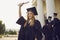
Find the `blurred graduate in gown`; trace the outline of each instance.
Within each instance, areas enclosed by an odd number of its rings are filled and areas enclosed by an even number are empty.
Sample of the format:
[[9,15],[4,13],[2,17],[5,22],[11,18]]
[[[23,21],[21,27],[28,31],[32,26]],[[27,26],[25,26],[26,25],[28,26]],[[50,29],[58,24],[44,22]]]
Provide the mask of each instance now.
[[57,35],[59,39],[60,40],[60,21],[57,17],[57,13],[54,13],[54,18],[52,22],[53,24],[53,35],[55,36],[53,36],[55,40],[57,40]]
[[53,30],[52,25],[51,17],[52,18],[50,15],[46,21],[45,20],[45,25],[43,27],[43,33],[45,36],[45,40],[53,40],[52,37],[53,39],[52,34]]
[[26,21],[22,15],[21,17],[21,7],[26,3],[20,3],[19,6],[19,17],[20,17],[17,21],[16,23],[20,25],[21,25],[20,32],[19,30],[18,40],[35,40],[36,37],[38,39],[36,40],[41,40],[42,38],[41,25],[39,21],[35,19],[35,15],[38,15],[35,7],[27,8],[27,19]]

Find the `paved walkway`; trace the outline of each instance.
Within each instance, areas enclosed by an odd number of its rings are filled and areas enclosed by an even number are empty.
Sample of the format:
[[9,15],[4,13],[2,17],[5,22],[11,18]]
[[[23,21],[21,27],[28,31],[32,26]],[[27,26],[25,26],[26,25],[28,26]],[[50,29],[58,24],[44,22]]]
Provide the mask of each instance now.
[[18,36],[19,35],[7,35],[9,36],[6,35],[1,38],[0,39],[1,40],[17,40]]
[[17,40],[17,37],[2,37],[4,38],[0,38],[0,40]]
[[[8,37],[4,37],[0,38],[0,40],[17,40],[18,36],[13,36],[9,35]],[[44,39],[45,38],[41,39],[44,40]]]

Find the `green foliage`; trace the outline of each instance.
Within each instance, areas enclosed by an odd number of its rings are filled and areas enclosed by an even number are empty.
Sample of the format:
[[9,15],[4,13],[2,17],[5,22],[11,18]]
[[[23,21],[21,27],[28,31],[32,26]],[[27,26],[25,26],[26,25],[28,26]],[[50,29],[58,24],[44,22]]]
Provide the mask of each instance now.
[[2,24],[2,21],[0,19],[0,35],[9,34],[14,35],[18,33],[16,31],[8,30],[10,31],[5,31],[5,24]]
[[10,31],[6,31],[5,34],[16,35],[18,33],[16,31],[8,30]]
[[13,34],[11,35],[16,34],[18,33],[15,31],[10,30],[9,33],[9,34]]
[[2,21],[0,19],[0,35],[5,33],[5,24],[2,24]]

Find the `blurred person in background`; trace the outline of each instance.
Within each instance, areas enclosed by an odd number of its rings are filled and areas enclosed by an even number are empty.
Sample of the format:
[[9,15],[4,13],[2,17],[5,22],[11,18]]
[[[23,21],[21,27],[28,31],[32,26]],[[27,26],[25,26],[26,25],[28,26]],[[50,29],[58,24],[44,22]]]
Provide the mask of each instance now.
[[45,25],[43,27],[43,33],[45,36],[45,40],[53,40],[52,37],[53,39],[52,34],[53,30],[52,25],[52,19],[51,21],[52,17],[50,16],[49,15],[48,19],[45,20]]

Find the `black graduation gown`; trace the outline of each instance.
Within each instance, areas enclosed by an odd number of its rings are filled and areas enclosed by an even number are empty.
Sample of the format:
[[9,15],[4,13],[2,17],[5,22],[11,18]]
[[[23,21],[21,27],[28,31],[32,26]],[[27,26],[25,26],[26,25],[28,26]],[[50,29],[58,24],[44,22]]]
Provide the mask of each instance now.
[[60,21],[58,18],[54,18],[52,22],[53,24],[54,25]]
[[34,24],[35,29],[35,33],[37,40],[42,40],[42,36],[43,38],[42,34],[42,30],[40,22],[37,20],[35,20],[35,26]]
[[30,27],[29,23],[27,23],[26,27],[23,26],[26,21],[23,17],[22,17],[18,19],[17,23],[22,26],[21,27],[21,28],[19,32],[18,39],[19,40],[35,40],[35,38],[36,36],[38,40],[41,40],[42,39],[41,26],[40,22],[37,20],[35,20],[34,26]]
[[52,37],[52,30],[53,32],[52,24],[50,23],[48,23],[44,25],[43,28],[43,32],[45,36],[45,40],[53,40]]
[[24,40],[25,36],[25,31],[24,24],[26,20],[22,17],[20,17],[17,21],[16,23],[20,25],[21,25],[21,27],[19,31],[18,40]]
[[55,32],[58,37],[59,40],[60,40],[60,21],[54,25],[55,28]]
[[57,36],[56,38],[57,35],[58,27],[58,25],[57,25],[60,20],[58,18],[54,18],[53,22],[52,20],[53,28],[53,36],[54,40],[57,40]]
[[52,22],[54,31],[56,32],[56,29],[58,32],[58,27],[57,29],[58,25],[56,24],[59,24],[60,20],[58,18],[54,18],[54,20]]

